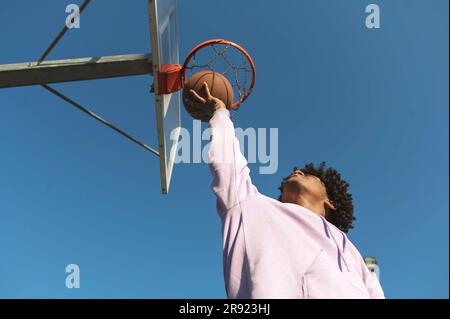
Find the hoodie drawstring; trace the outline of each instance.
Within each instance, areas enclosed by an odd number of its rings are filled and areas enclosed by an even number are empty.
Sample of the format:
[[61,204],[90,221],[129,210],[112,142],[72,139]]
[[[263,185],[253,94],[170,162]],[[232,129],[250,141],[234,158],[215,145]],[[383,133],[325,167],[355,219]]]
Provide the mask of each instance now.
[[325,219],[321,216],[323,222],[325,234],[326,234],[327,238],[331,238],[334,242],[338,251],[338,264],[341,271],[342,272],[343,271],[342,266],[342,261],[343,261],[346,267],[347,271],[350,271],[350,269],[343,253],[344,253],[346,245],[346,239],[344,234],[341,235],[343,235],[342,246],[342,252],[340,246],[334,236]]

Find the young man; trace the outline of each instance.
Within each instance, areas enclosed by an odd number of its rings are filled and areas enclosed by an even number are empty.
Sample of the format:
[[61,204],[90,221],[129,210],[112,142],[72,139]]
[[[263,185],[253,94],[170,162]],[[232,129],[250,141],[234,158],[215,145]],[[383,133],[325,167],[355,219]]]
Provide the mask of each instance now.
[[207,84],[204,82],[204,98],[191,89],[192,115],[196,118],[208,118],[212,133],[209,155],[210,167],[213,177],[212,189],[217,197],[217,209],[222,222],[224,274],[228,298],[385,298],[382,289],[378,281],[369,271],[356,247],[350,242],[345,233],[349,230],[354,219],[351,195],[347,193],[348,184],[340,178],[339,174],[331,168],[325,171],[323,162],[317,169],[311,163],[302,169],[295,168],[292,174],[282,180],[280,200],[276,200],[260,194],[251,181],[247,162],[241,153],[229,112],[221,101],[210,94]]

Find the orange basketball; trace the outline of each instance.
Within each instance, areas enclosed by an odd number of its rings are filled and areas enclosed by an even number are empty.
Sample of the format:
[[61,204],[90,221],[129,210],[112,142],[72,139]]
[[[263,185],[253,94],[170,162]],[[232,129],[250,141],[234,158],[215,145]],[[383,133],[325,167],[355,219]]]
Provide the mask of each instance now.
[[225,76],[217,72],[208,70],[196,73],[191,76],[184,87],[183,92],[183,100],[186,111],[193,116],[193,118],[205,121],[209,120],[209,118],[202,117],[198,118],[191,113],[192,109],[197,107],[198,110],[199,103],[194,99],[192,97],[189,91],[192,89],[199,95],[205,98],[205,93],[202,87],[204,82],[207,83],[211,95],[221,100],[225,105],[229,109],[233,102],[234,96],[232,86]]

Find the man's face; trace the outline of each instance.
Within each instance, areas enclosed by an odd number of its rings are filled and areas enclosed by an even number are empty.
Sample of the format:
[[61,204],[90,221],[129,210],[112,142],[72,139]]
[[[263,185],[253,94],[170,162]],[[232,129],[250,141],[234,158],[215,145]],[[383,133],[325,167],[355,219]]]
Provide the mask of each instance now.
[[283,198],[287,198],[288,195],[292,195],[293,192],[294,195],[307,196],[310,198],[318,200],[323,200],[327,198],[326,188],[324,183],[317,177],[313,175],[309,175],[298,169],[297,169],[289,176],[284,185],[283,192]]

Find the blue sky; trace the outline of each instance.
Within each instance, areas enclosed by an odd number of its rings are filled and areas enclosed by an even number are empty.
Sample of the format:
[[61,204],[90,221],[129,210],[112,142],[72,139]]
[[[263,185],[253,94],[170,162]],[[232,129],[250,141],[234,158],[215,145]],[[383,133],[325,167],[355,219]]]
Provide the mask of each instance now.
[[[243,44],[255,60],[258,76],[254,92],[235,117],[237,127],[279,128],[279,169],[274,175],[259,175],[257,164],[250,164],[254,183],[262,193],[275,197],[280,180],[295,166],[323,160],[340,171],[350,184],[357,220],[349,236],[363,255],[377,256],[381,270],[381,283],[388,298],[448,298],[448,107],[448,0],[420,1],[416,0],[376,1],[381,10],[381,29],[365,28],[365,8],[371,1],[278,1],[217,1],[179,1],[180,52],[182,57],[196,44],[210,38],[222,37]],[[210,187],[211,178],[206,164],[180,164],[176,166],[169,196],[160,194],[159,165],[157,158],[38,87],[0,89],[0,298],[224,298],[225,294],[222,274],[221,229]],[[53,59],[150,52],[146,1],[105,1],[92,1],[81,20],[81,28],[70,30],[48,58]],[[58,84],[53,86],[152,146],[157,146],[154,101],[148,89],[153,80],[147,76]],[[5,2],[0,10],[0,64],[37,60],[64,23],[66,1],[47,1]],[[74,263],[81,268],[81,289],[65,288],[65,266]],[[182,125],[191,131],[193,122],[182,109]]]

